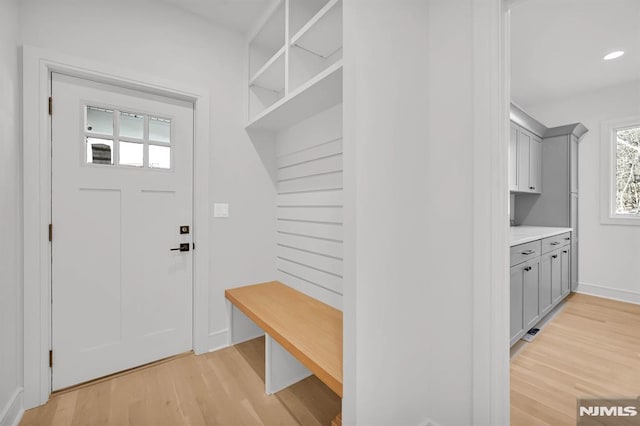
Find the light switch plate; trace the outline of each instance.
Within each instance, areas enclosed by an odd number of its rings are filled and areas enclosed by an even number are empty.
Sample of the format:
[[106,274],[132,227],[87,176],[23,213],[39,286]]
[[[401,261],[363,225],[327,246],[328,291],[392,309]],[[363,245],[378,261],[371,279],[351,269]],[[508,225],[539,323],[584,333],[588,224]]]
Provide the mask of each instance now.
[[225,218],[229,217],[229,204],[225,203],[214,203],[214,218]]

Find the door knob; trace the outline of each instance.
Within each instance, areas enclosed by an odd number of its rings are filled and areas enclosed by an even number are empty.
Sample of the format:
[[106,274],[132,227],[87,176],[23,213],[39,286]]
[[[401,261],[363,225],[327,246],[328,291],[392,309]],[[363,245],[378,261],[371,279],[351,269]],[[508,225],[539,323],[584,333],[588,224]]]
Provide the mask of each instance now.
[[170,251],[175,251],[186,252],[190,251],[190,243],[181,243],[179,247],[170,249]]

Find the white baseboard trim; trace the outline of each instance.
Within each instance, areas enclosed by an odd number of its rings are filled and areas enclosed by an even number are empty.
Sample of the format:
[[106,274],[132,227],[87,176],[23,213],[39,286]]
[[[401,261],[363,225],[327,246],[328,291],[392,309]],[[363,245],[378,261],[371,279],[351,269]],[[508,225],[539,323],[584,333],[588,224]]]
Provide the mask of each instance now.
[[613,288],[599,285],[579,282],[576,292],[579,293],[615,300],[636,304],[640,304],[640,292]]
[[19,423],[24,413],[23,398],[23,388],[18,388],[14,393],[10,399],[7,404],[0,413],[0,426],[17,426]]
[[229,346],[229,336],[228,329],[218,331],[214,332],[210,332],[208,336],[208,343],[209,353]]

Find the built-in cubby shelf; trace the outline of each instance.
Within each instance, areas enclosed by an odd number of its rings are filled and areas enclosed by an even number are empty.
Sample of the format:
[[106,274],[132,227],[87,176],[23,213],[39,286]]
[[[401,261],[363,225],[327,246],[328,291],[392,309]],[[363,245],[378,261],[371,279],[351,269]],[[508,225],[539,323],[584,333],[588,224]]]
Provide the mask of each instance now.
[[258,86],[264,89],[271,90],[275,92],[280,92],[284,90],[285,86],[285,45],[277,52],[254,74],[249,83],[250,86]]
[[342,0],[330,0],[318,13],[291,38],[291,45],[296,46],[323,58],[328,58],[337,53],[342,47]]
[[264,129],[277,130],[291,125],[342,101],[342,0],[280,0],[271,7],[249,41],[249,122],[247,129]]
[[247,125],[246,129],[261,129],[275,131],[285,128],[312,116],[330,107],[342,102],[342,60],[340,60],[294,91],[267,108],[259,114]]

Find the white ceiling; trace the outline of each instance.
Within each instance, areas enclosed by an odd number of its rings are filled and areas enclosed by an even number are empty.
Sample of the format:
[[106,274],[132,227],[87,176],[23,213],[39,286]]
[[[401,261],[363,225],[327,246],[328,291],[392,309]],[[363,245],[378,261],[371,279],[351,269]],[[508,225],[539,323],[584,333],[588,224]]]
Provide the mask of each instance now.
[[209,20],[222,26],[245,33],[252,28],[273,0],[162,0],[165,2]]
[[[533,105],[568,97],[640,79],[640,0],[527,0],[516,3],[511,12],[512,100],[522,106]],[[616,50],[625,50],[625,55],[618,59],[610,61],[602,61],[603,55]]]

